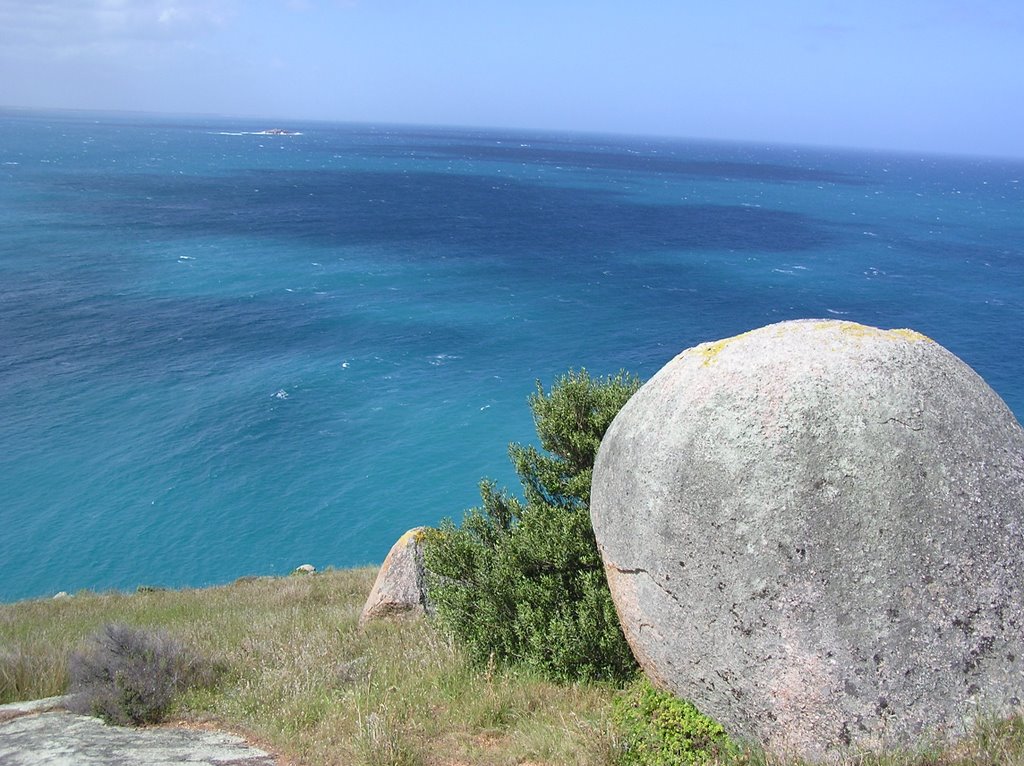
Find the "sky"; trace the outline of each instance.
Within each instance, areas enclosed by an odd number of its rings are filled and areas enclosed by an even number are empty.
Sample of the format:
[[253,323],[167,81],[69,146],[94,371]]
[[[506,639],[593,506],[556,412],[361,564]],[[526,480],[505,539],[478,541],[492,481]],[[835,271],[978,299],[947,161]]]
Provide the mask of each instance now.
[[0,106],[120,110],[261,117],[280,127],[303,120],[540,129],[782,143],[1024,158],[1024,0],[524,0],[499,2],[487,0],[0,0]]

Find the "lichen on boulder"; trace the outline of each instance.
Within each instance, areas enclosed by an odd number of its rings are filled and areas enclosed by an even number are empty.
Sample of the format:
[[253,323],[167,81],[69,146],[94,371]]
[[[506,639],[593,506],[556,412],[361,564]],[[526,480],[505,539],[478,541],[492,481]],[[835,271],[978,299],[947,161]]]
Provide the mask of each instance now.
[[880,749],[963,733],[977,716],[1008,713],[1024,699],[1024,433],[1009,409],[972,369],[940,345],[913,331],[872,328],[850,322],[804,320],[777,324],[684,351],[641,388],[615,419],[602,442],[594,472],[591,513],[613,598],[633,653],[655,683],[691,700],[735,736],[758,741],[772,752],[825,760],[847,747]]

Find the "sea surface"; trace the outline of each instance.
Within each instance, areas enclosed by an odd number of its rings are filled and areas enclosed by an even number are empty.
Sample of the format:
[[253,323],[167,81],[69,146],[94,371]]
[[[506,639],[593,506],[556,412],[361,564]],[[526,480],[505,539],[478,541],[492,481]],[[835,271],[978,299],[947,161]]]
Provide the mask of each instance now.
[[[606,136],[316,123],[268,124],[242,120],[0,110],[0,601],[48,595],[65,590],[207,585],[251,574],[285,574],[301,563],[338,567],[379,562],[406,528],[460,515],[478,500],[477,483],[485,476],[515,488],[506,443],[535,439],[526,396],[573,367],[604,375],[625,368],[647,378],[684,348],[790,318],[823,317],[920,330],[957,354],[982,375],[1021,419],[1024,409],[1024,162]],[[279,126],[302,135],[260,135]]]

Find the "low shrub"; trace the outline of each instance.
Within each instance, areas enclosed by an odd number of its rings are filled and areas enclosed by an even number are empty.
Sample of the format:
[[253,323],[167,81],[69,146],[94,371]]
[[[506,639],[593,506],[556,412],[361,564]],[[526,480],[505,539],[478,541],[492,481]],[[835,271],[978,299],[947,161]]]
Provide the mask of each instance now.
[[589,515],[591,474],[601,438],[619,410],[640,386],[639,378],[627,374],[595,379],[584,370],[566,373],[547,393],[539,382],[529,401],[542,448],[512,444],[508,451],[524,487],[524,501],[486,481],[481,486],[482,506],[467,512],[460,527],[448,520],[426,534],[424,556],[430,596],[440,624],[479,661],[523,665],[557,680],[625,680],[635,672],[635,662],[623,634],[610,596]]
[[700,766],[704,764],[717,763],[737,754],[738,750],[728,737],[722,726],[710,718],[700,713],[695,706],[668,693],[657,690],[645,678],[641,678],[613,702],[613,720],[621,741],[620,766]]
[[97,716],[111,723],[121,725],[141,725],[157,723],[165,719],[178,695],[191,687],[212,685],[217,675],[217,668],[165,632],[132,627],[119,624],[108,624],[72,654],[69,660],[70,690],[73,696],[69,707],[75,712]]

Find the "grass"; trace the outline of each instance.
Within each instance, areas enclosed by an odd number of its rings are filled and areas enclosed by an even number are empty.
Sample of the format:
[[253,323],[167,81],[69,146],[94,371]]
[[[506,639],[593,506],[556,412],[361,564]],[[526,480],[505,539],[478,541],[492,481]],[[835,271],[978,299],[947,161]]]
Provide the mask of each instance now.
[[[372,624],[360,632],[357,617],[376,573],[369,568],[281,578],[248,578],[231,585],[198,590],[98,594],[81,593],[70,599],[28,601],[0,606],[0,703],[64,694],[67,684],[70,652],[107,622],[162,629],[228,669],[216,687],[187,693],[174,712],[180,720],[236,731],[281,754],[286,761],[297,764],[342,764],[360,766],[611,766],[620,745],[611,721],[614,688],[597,685],[559,685],[519,672],[474,666],[461,651],[423,620]],[[1024,766],[1024,718],[981,725],[973,736],[955,746],[916,753],[847,758],[849,766]],[[774,760],[749,751],[733,761],[744,766],[800,766],[799,762]]]
[[612,688],[596,686],[561,686],[534,677],[472,666],[459,650],[422,620],[372,624],[358,631],[357,618],[376,573],[372,568],[287,577],[250,579],[226,586],[197,590],[99,594],[81,593],[70,599],[28,601],[0,606],[0,703],[64,694],[68,683],[68,658],[72,650],[107,622],[162,629],[229,669],[216,688],[187,693],[174,713],[185,720],[219,726],[246,735],[296,763],[383,766],[497,765],[532,763],[576,765],[610,763],[615,740],[610,725]]

